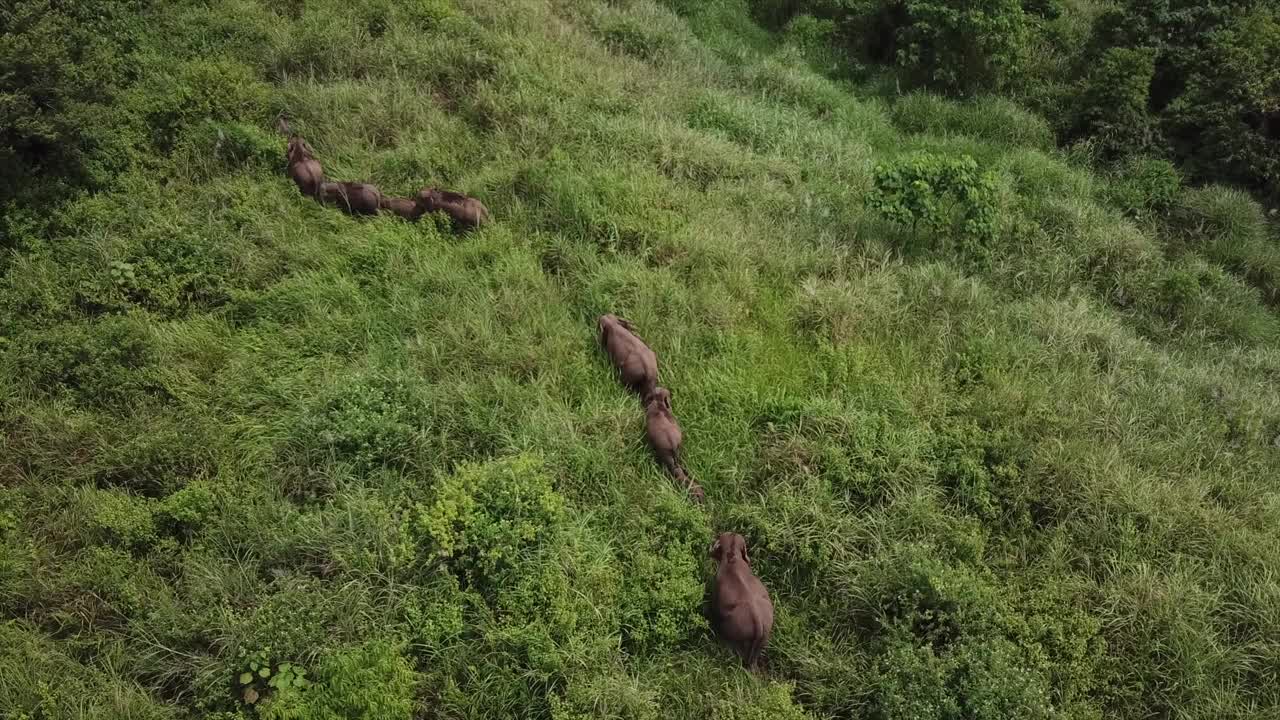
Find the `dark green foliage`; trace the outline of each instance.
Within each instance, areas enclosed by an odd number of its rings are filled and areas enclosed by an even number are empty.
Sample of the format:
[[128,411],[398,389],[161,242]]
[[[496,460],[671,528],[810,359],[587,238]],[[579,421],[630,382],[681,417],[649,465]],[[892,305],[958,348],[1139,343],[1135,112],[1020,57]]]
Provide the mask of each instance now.
[[1266,193],[1273,204],[1280,199],[1280,10],[1260,4],[1251,12],[1241,12],[1205,37],[1205,47],[1188,64],[1182,92],[1170,101],[1165,111],[1165,125],[1175,154],[1186,163],[1188,174],[1198,179],[1232,182]]
[[0,12],[0,209],[17,197],[30,202],[55,198],[79,187],[100,187],[130,162],[126,139],[119,137],[128,130],[119,126],[121,116],[111,104],[131,77],[129,54],[142,29],[136,13],[149,4],[143,0],[113,0],[83,5],[45,0],[20,0]]
[[934,0],[823,0],[788,2],[763,0],[752,3],[756,15],[769,25],[779,25],[801,13],[831,20],[836,28],[835,35],[853,57],[896,65],[910,81],[956,95],[1001,89],[1017,82],[1027,45],[1028,23],[1019,0],[969,0],[946,2]]
[[896,63],[917,81],[950,93],[967,94],[982,90],[998,90],[1017,82],[1023,55],[1026,51],[1028,29],[1020,2],[1014,0],[905,0],[906,24],[898,30]]
[[1155,124],[1148,112],[1150,87],[1154,76],[1157,53],[1152,47],[1127,48],[1117,47],[1108,49],[1093,63],[1082,90],[1075,100],[1074,126],[1068,137],[1086,137],[1096,144],[1097,152],[1102,159],[1112,159],[1126,154],[1148,152],[1160,145]]
[[1045,115],[1063,143],[1081,143],[1090,159],[1106,163],[1136,155],[1168,156],[1191,181],[1235,183],[1274,202],[1280,159],[1280,17],[1273,5],[1256,0],[1204,3],[1191,0],[1156,2],[1125,0],[1112,4],[967,0],[958,3],[929,0],[759,0],[751,3],[758,18],[775,27],[795,17],[802,26],[817,19],[833,24],[834,32],[808,35],[831,38],[827,46],[845,54],[845,70],[859,71],[866,62],[895,67],[901,80],[949,94],[1000,92]]

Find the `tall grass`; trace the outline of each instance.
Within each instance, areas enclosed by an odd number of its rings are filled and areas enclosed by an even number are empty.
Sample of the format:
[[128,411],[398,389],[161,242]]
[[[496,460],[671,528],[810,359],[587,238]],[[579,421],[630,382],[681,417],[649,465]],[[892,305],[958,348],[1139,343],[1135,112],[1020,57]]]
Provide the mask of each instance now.
[[[18,717],[881,718],[1263,717],[1280,711],[1280,413],[1272,224],[1250,199],[1221,189],[1178,190],[1155,217],[1127,214],[1112,185],[1049,149],[1044,123],[995,99],[960,105],[828,79],[751,20],[743,3],[435,0],[366,3],[217,0],[157,7],[135,56],[141,79],[117,99],[121,116],[137,120],[136,159],[108,190],[48,209],[48,218],[7,224],[15,239],[0,280],[5,323],[0,354],[0,707]],[[971,157],[996,176],[996,238],[981,248],[891,222],[866,208],[875,168],[922,152]],[[371,181],[399,195],[433,183],[479,195],[494,212],[495,224],[460,238],[429,221],[355,220],[301,198],[283,172],[283,142],[269,127],[286,110],[334,177]],[[655,349],[686,435],[685,460],[708,500],[697,509],[659,472],[643,443],[642,416],[594,344],[594,317],[606,311],[628,316]],[[779,618],[762,675],[747,675],[715,641],[700,614],[714,531],[745,533],[755,569],[772,591]],[[305,667],[311,687],[275,689],[251,667]]]

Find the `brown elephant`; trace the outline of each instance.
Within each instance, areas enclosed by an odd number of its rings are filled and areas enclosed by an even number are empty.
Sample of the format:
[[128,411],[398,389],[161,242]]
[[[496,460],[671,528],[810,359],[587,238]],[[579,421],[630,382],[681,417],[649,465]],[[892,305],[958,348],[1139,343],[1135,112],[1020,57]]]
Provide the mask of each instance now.
[[418,205],[414,200],[407,198],[387,196],[383,196],[381,200],[381,209],[391,212],[408,221],[415,221],[423,214],[418,210]]
[[612,314],[605,314],[598,319],[599,341],[618,371],[623,384],[641,396],[642,400],[657,386],[658,375],[656,355],[635,332],[634,328],[629,321]]
[[287,151],[287,172],[303,194],[319,200],[321,188],[325,180],[322,166],[315,157],[313,149],[301,136],[291,135],[288,140]]
[[739,656],[748,670],[758,667],[761,654],[771,635],[774,617],[773,606],[766,588],[751,570],[744,537],[736,533],[721,533],[711,548],[710,555],[718,563],[711,603],[712,626],[721,637]]
[[419,191],[415,197],[420,215],[440,211],[449,216],[455,229],[465,231],[478,227],[490,221],[489,210],[477,199],[459,193],[433,188],[426,188]]
[[671,392],[665,388],[657,387],[645,397],[646,432],[649,443],[659,463],[681,486],[687,490],[694,501],[700,503],[704,500],[705,494],[700,485],[691,479],[680,461],[680,455],[682,447],[682,432],[671,408]]
[[320,198],[323,203],[332,205],[350,214],[357,215],[376,215],[382,205],[382,195],[376,186],[367,183],[345,182],[326,182],[321,185]]

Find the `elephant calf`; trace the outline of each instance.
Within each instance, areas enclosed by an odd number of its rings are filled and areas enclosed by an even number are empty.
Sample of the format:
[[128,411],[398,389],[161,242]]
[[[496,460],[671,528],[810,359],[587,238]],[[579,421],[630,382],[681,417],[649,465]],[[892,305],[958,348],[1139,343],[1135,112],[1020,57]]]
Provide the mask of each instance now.
[[314,152],[308,143],[301,137],[294,135],[289,138],[287,148],[287,172],[303,194],[319,200],[321,188],[324,183],[324,173],[321,165],[315,157]]
[[739,655],[748,670],[757,668],[762,651],[770,638],[773,622],[773,607],[766,588],[751,570],[744,537],[735,533],[720,533],[709,554],[718,563],[711,605],[712,625],[725,642]]
[[345,182],[326,182],[321,185],[320,196],[321,201],[327,204],[333,205],[353,215],[376,215],[382,205],[382,194],[375,185],[365,183]]
[[598,319],[599,341],[617,369],[623,384],[640,395],[643,400],[657,387],[657,364],[656,355],[635,332],[633,326],[626,320],[611,314],[605,314]]
[[689,477],[687,472],[680,462],[680,454],[682,446],[682,432],[672,412],[670,391],[658,386],[645,399],[646,429],[648,440],[658,461],[669,474],[688,491],[695,501],[701,503],[705,496],[701,487]]
[[490,218],[489,210],[477,199],[461,194],[435,188],[426,188],[415,194],[419,215],[443,210],[450,217],[454,228],[462,230],[470,230],[488,222]]
[[408,221],[416,221],[422,214],[414,200],[400,197],[383,196],[381,202],[381,209],[386,210],[395,214]]

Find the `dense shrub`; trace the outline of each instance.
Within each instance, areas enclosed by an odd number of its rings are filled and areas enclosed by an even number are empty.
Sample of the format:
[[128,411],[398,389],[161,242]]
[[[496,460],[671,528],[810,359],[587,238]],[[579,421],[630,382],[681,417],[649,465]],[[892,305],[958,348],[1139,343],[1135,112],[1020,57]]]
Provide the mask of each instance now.
[[[948,94],[1001,91],[1046,115],[1064,143],[1085,142],[1093,159],[1107,162],[1133,155],[1168,155],[1192,180],[1234,183],[1275,199],[1280,164],[1280,11],[1258,0],[1206,4],[1188,0],[1152,3],[1129,0],[1105,6],[1010,0],[965,0],[959,3],[930,0],[754,0],[752,7],[759,19],[777,28],[795,17],[809,44],[824,36],[844,53],[849,69],[870,61],[897,68],[903,80]],[[818,32],[816,22],[833,23],[833,32]]]
[[291,447],[314,461],[331,458],[350,463],[354,472],[365,473],[387,466],[404,466],[412,461],[412,454],[420,423],[413,386],[401,377],[365,377],[342,388],[335,389],[329,397],[322,398],[318,407],[307,408],[299,419]]
[[1150,48],[1117,48],[1109,48],[1093,63],[1089,76],[1075,99],[1073,127],[1067,138],[1089,138],[1096,146],[1100,159],[1113,159],[1124,154],[1146,152],[1159,145],[1153,121],[1148,113],[1149,89],[1155,73],[1156,52]]
[[102,186],[131,159],[112,101],[130,81],[129,54],[142,28],[135,13],[149,4],[146,0],[113,0],[81,5],[42,0],[21,0],[2,11],[0,29],[0,208],[17,196],[57,196],[77,187]]
[[[268,680],[284,677],[286,682],[276,683],[258,708],[257,716],[266,720],[338,720],[344,718],[390,718],[409,717],[414,707],[415,673],[397,648],[383,641],[374,640],[362,645],[333,654],[320,661],[310,680],[287,663],[268,668]],[[296,684],[289,679],[301,679],[303,684]]]
[[973,158],[966,156],[953,159],[922,153],[889,165],[878,166],[875,171],[875,187],[868,199],[868,205],[896,223],[909,225],[914,233],[920,227],[931,230],[947,230],[963,238],[980,241],[992,239],[996,232],[995,182],[992,173],[981,171]]
[[1280,9],[1260,5],[1253,11],[1236,15],[1222,27],[1207,34],[1204,46],[1188,65],[1184,88],[1167,106],[1164,122],[1174,153],[1183,160],[1190,175],[1198,179],[1236,183],[1266,193],[1272,202],[1280,201]]
[[529,549],[545,543],[554,543],[564,521],[564,500],[554,489],[541,461],[530,455],[479,465],[463,465],[439,482],[432,505],[417,505],[410,521],[413,533],[429,544],[435,554],[446,561],[467,585],[494,592]]
[[964,94],[1007,87],[1016,82],[1027,47],[1028,22],[1019,0],[964,0],[958,3],[935,0],[821,0],[801,1],[758,0],[752,4],[757,17],[777,27],[801,13],[833,22],[837,39],[853,58],[897,65],[912,82],[949,93]]
[[897,63],[919,82],[950,93],[969,94],[978,90],[993,90],[1007,87],[1017,81],[1022,54],[1026,52],[1027,24],[1019,0],[906,0],[907,24],[899,30]]

